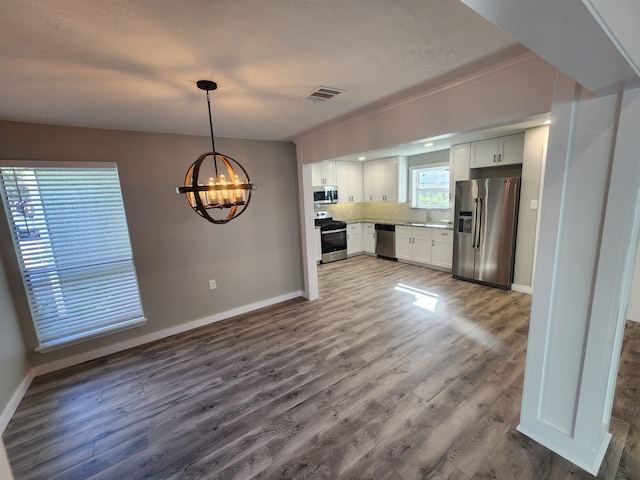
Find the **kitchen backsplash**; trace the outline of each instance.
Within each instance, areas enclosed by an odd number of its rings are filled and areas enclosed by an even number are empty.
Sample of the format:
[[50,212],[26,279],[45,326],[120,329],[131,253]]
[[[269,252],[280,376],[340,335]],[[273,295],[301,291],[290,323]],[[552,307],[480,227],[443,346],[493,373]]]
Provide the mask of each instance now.
[[[313,210],[318,211],[325,210],[331,212],[333,219],[349,222],[359,220],[386,221],[409,222],[424,223],[426,220],[426,211],[423,209],[410,208],[409,203],[366,203],[338,204],[324,205]],[[442,223],[451,222],[453,213],[452,209],[429,209],[430,223]]]

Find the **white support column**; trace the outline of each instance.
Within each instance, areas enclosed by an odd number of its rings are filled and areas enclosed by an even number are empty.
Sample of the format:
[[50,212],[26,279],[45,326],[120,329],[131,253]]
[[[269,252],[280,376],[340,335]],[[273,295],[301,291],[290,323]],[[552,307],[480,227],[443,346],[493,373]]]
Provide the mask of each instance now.
[[637,91],[625,93],[621,109],[621,94],[595,99],[573,80],[559,74],[555,87],[540,225],[539,254],[536,260],[536,279],[533,294],[520,431],[593,474],[597,474],[611,437],[608,430],[627,300],[631,280],[638,233],[637,205],[640,188],[640,143],[632,128],[640,123],[640,104]]
[[319,296],[317,274],[317,267],[315,249],[315,235],[312,181],[312,168],[310,164],[303,164],[303,155],[299,144],[296,145],[298,180],[298,192],[300,215],[301,223],[300,221],[303,272],[304,290],[303,295],[309,300],[316,300]]

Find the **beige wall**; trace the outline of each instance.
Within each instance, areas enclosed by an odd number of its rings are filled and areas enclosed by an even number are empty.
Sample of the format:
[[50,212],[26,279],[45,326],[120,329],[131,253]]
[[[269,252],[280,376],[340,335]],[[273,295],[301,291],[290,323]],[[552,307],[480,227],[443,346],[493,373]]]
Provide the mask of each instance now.
[[[175,194],[175,189],[183,180],[187,168],[202,153],[210,149],[210,139],[206,137],[118,131],[0,122],[0,160],[18,159],[116,162],[118,166],[143,304],[148,323],[142,327],[45,354],[29,353],[32,364],[38,365],[132,339],[255,303],[297,292],[302,289],[295,150],[293,143],[229,139],[216,139],[216,148],[243,164],[258,187],[246,212],[228,224],[216,225],[207,222],[190,209],[184,196]],[[15,259],[12,248],[7,249],[6,220],[0,221],[0,239],[8,275],[12,282],[17,281]],[[19,317],[28,330],[32,331],[24,299],[16,297]],[[218,288],[209,291],[208,279],[216,279]],[[30,352],[35,345],[33,335],[28,335],[27,342]]]
[[[26,377],[30,367],[27,361],[27,351],[20,328],[19,323],[3,267],[2,259],[0,257],[0,418],[7,407],[13,395],[22,381]],[[0,423],[0,435],[4,426],[4,421],[9,419],[3,419]]]

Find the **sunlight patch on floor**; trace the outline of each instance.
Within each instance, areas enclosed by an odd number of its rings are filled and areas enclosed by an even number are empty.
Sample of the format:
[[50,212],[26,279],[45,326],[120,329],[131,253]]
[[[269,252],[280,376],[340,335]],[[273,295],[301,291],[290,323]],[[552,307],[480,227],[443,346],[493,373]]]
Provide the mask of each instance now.
[[394,289],[394,290],[402,292],[407,293],[414,296],[415,300],[412,304],[418,307],[432,312],[435,312],[439,297],[438,295],[432,293],[399,283]]
[[[457,316],[453,316],[447,319],[448,325],[471,340],[479,344],[485,345],[487,348],[492,349],[498,353],[504,350],[504,346],[501,341],[474,321]],[[439,302],[439,295],[404,284],[398,283],[394,288],[395,291],[406,293],[414,297],[413,305],[430,312],[435,312]]]

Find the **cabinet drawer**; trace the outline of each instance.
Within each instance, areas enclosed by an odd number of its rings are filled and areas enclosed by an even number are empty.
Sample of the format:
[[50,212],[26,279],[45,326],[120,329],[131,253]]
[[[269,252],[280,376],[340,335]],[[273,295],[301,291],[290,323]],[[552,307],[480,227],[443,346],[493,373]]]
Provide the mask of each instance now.
[[360,223],[354,223],[352,224],[348,224],[347,227],[347,231],[348,233],[360,231]]
[[446,229],[442,230],[438,229],[433,229],[433,240],[448,241],[453,242],[453,231],[451,230]]
[[426,239],[431,239],[432,235],[432,229],[427,227],[413,227],[412,230],[412,234],[415,238]]

